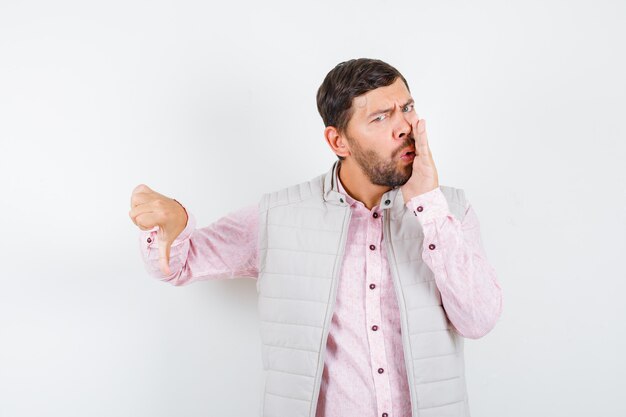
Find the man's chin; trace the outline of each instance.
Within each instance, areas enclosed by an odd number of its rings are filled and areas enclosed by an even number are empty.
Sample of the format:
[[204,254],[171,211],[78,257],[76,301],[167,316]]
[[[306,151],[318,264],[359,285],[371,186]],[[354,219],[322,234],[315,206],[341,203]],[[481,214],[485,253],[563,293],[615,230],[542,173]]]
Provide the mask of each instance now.
[[410,178],[412,174],[412,170],[406,175],[397,175],[392,178],[387,178],[384,182],[384,184],[377,184],[392,187],[399,187],[407,183]]

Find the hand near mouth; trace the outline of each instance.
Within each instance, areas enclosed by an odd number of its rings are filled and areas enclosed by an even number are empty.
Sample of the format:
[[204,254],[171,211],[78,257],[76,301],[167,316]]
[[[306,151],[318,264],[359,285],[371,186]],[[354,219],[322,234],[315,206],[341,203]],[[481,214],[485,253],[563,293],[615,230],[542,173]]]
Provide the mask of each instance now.
[[429,146],[424,119],[417,119],[412,125],[415,138],[415,142],[416,154],[412,164],[413,172],[409,179],[401,188],[405,204],[412,198],[430,191],[439,186],[437,172]]

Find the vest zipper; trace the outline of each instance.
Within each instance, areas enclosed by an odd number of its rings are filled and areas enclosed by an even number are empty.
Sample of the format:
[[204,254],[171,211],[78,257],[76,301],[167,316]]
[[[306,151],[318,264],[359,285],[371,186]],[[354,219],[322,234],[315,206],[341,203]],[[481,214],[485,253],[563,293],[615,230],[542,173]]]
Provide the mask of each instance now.
[[331,299],[323,331],[322,343],[314,387],[313,396],[309,417],[315,417],[321,384],[326,348],[327,339],[333,314],[339,278],[341,271],[344,256],[349,224],[352,214],[349,206],[347,206],[343,224],[339,250],[333,276]]

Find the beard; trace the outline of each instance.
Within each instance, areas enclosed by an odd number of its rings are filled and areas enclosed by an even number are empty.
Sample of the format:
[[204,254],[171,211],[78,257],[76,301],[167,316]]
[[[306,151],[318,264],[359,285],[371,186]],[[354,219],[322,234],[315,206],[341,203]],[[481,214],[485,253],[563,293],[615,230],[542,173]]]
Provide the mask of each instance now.
[[357,163],[369,179],[372,184],[384,186],[395,187],[403,185],[408,181],[412,174],[412,164],[407,164],[399,167],[396,157],[399,152],[406,147],[414,145],[414,139],[408,135],[406,141],[395,151],[394,151],[389,159],[384,159],[373,150],[364,150],[354,139],[347,137],[352,149],[352,155]]

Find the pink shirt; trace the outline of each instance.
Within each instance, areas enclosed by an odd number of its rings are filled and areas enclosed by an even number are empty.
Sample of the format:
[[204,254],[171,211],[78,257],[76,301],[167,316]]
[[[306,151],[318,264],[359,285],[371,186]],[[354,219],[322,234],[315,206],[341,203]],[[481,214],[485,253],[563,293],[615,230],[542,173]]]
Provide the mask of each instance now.
[[[411,417],[411,404],[402,343],[399,311],[382,235],[382,218],[384,211],[377,206],[370,210],[347,194],[338,180],[339,191],[345,195],[352,211],[343,264],[338,285],[336,302],[327,342],[326,353],[316,417]],[[469,203],[462,223],[453,216],[441,190],[437,188],[412,199],[406,204],[421,224],[424,232],[423,259],[433,272],[448,319],[460,335],[473,339],[481,337],[493,328],[502,311],[502,293],[495,271],[488,261],[481,242],[478,218]],[[140,232],[140,249],[147,269],[152,276],[178,286],[201,280],[258,276],[258,207],[253,205],[231,213],[205,227],[196,229],[195,218],[188,210],[188,224],[173,244],[170,253],[171,276],[164,276],[159,269],[156,229]],[[436,245],[437,251],[427,248],[431,243]]]

